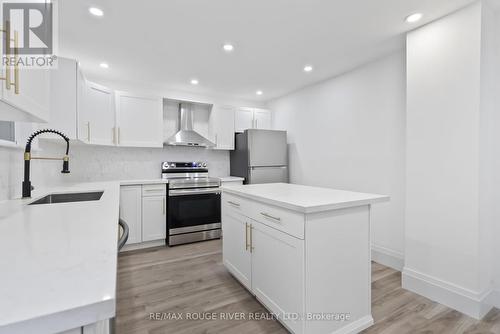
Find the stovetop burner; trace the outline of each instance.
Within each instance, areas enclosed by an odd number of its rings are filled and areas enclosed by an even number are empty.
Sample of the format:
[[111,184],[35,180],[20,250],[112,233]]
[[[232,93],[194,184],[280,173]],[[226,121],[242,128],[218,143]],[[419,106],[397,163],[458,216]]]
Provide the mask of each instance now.
[[169,189],[182,189],[197,188],[220,187],[220,180],[217,178],[212,178],[208,176],[207,162],[162,162],[162,179],[169,179]]

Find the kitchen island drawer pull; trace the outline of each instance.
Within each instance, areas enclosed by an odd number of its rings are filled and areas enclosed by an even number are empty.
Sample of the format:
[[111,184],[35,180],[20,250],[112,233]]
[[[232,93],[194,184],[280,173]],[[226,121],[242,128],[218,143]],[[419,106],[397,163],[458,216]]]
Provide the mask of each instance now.
[[239,207],[242,205],[240,204],[235,202],[229,201],[228,202],[228,203],[234,206]]
[[264,212],[261,212],[260,214],[265,217],[270,219],[275,220],[279,222],[281,222],[281,218],[280,217],[276,217]]

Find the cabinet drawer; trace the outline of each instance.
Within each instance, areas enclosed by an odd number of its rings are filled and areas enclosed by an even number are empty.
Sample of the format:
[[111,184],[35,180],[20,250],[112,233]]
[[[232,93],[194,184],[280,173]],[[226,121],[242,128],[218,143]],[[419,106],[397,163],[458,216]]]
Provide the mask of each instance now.
[[249,215],[250,218],[268,226],[300,239],[304,239],[304,224],[305,218],[303,214],[289,210],[259,202],[252,202],[251,203]]
[[223,191],[222,198],[222,207],[225,212],[237,213],[245,216],[249,217],[249,213],[251,212],[250,208],[252,204],[251,201],[244,198],[227,193]]
[[166,184],[155,184],[151,185],[143,185],[142,188],[142,195],[143,197],[156,196],[166,196]]
[[286,233],[300,239],[304,239],[304,215],[293,211],[255,201],[244,198],[223,192],[222,202],[223,208],[226,212],[234,213],[238,213],[273,228]]

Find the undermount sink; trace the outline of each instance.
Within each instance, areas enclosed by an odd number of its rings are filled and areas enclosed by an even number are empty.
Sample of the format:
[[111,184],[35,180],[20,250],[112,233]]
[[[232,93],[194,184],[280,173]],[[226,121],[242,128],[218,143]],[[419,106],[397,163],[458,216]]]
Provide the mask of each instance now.
[[103,190],[98,192],[90,192],[72,193],[68,193],[50,194],[39,199],[33,202],[29,203],[29,205],[47,204],[60,203],[74,202],[91,201],[99,201],[103,194]]

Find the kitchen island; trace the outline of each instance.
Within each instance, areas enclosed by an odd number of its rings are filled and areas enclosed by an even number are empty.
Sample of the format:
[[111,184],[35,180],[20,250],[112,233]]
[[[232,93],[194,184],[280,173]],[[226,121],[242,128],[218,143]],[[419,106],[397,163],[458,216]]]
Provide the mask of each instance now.
[[[0,334],[13,334],[94,333],[109,333],[109,319],[115,317],[119,202],[119,182],[104,182],[79,184],[34,192],[32,198],[6,201],[0,203],[0,295]],[[102,192],[102,197],[98,200],[78,202],[31,205],[28,204],[48,194],[63,194],[83,192]]]
[[387,196],[280,183],[223,187],[222,203],[223,253],[224,265],[237,279],[293,333],[315,334],[338,333],[356,333],[372,325],[371,305],[370,209],[372,204],[390,200]]

